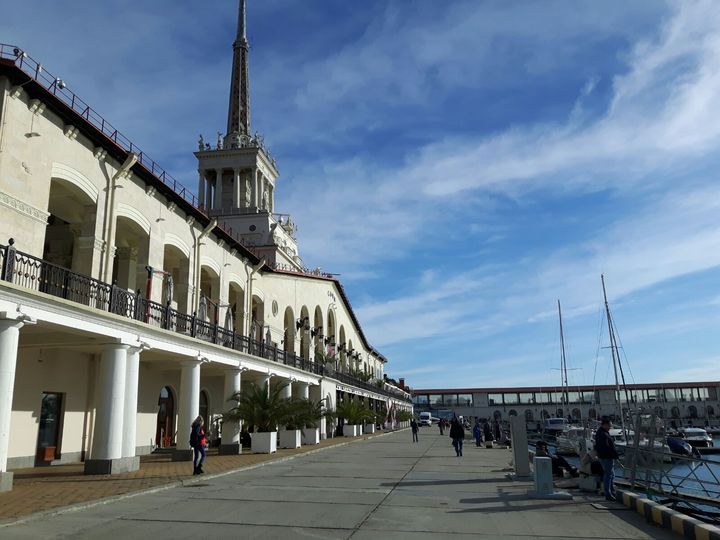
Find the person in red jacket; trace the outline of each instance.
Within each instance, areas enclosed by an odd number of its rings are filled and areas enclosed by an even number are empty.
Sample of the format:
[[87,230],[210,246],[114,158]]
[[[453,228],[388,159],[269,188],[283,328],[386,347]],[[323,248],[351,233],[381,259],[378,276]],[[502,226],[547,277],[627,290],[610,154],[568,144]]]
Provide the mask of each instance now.
[[202,467],[206,457],[205,450],[207,443],[203,417],[199,415],[192,424],[190,438],[190,445],[193,449],[194,457],[193,459],[194,469],[193,475],[201,474],[205,473]]

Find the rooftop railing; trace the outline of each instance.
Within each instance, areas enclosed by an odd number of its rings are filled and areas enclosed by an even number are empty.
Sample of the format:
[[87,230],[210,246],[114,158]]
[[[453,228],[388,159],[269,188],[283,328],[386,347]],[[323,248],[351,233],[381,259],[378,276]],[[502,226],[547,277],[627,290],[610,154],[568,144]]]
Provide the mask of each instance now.
[[134,293],[115,284],[109,284],[22,252],[16,250],[12,238],[7,246],[0,245],[0,280],[13,283],[19,286],[157,327],[305,371],[321,376],[327,376],[379,394],[409,401],[402,393],[392,392],[346,374],[338,373],[330,366],[295,355],[264,341],[257,341],[205,318],[183,313],[172,308],[169,302],[164,305],[143,297],[139,290]]
[[67,88],[62,80],[49,72],[38,62],[17,46],[5,44],[0,44],[0,59],[9,60],[17,67],[51,94],[90,124],[110,141],[123,151],[137,154],[138,163],[159,180],[192,206],[201,211],[199,200],[189,189],[174,178],[156,162],[148,156],[136,145],[76,94]]

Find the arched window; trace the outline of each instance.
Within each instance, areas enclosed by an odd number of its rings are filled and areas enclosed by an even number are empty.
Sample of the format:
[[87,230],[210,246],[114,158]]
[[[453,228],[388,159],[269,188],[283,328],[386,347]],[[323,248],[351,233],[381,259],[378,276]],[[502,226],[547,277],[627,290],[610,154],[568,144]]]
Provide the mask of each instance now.
[[496,420],[501,420],[502,418],[502,414],[499,410],[495,410],[493,414],[493,418]]
[[533,410],[527,409],[524,413],[526,422],[533,422],[534,420]]
[[548,411],[544,409],[543,408],[541,415],[542,413],[542,418],[545,419],[550,418],[550,415]]
[[654,408],[654,412],[657,417],[662,419],[663,418],[665,417],[665,412],[663,408],[658,406]]
[[556,410],[556,417],[559,418],[563,418],[563,409],[560,408]]
[[714,409],[712,406],[708,405],[706,406],[707,416],[709,417],[713,417],[715,413],[714,414]]
[[512,416],[517,416],[517,411],[513,409],[512,408],[509,412],[509,416],[514,417]]
[[697,409],[694,405],[692,405],[688,407],[688,416],[693,419],[694,419],[698,418],[698,414]]
[[597,419],[597,413],[596,409],[592,408],[589,411],[588,416],[592,419]]
[[576,408],[575,407],[572,411],[572,416],[574,420],[580,420],[582,415],[580,409]]
[[671,410],[671,418],[680,418],[680,412],[678,408],[679,407],[674,406]]

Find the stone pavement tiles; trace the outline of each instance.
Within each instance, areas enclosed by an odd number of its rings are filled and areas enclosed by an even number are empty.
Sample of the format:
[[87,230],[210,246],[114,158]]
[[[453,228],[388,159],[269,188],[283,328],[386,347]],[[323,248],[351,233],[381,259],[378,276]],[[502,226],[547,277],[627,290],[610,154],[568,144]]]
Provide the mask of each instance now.
[[602,506],[598,498],[579,495],[569,501],[532,500],[524,496],[531,484],[507,479],[506,472],[511,452],[499,449],[479,449],[467,444],[462,458],[456,458],[448,437],[426,430],[420,432],[420,443],[413,444],[408,430],[318,452],[189,485],[52,517],[34,520],[0,529],[0,537],[5,539],[54,538],[173,538],[214,537],[271,539],[308,538],[400,539],[539,538],[665,539],[676,538],[673,533],[646,522],[642,517],[618,504]]
[[[15,470],[13,491],[0,493],[0,524],[31,514],[56,510],[64,507],[161,487],[169,484],[193,481],[202,478],[192,477],[192,462],[172,462],[170,453],[142,456],[140,470],[113,476],[107,475],[88,476],[83,474],[83,463],[22,469]],[[264,463],[355,440],[342,438],[325,439],[318,445],[304,446],[299,449],[280,449],[276,454],[251,454],[247,448],[242,455],[218,455],[216,449],[209,450],[204,469],[208,475],[218,474],[223,472]]]

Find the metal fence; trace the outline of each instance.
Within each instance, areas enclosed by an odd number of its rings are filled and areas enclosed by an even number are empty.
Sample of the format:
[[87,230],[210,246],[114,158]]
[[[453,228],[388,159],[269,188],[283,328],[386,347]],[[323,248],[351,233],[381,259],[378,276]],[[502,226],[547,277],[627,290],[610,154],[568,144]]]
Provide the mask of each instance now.
[[[688,455],[683,455],[671,449],[669,438],[675,438],[674,430],[667,428],[663,420],[654,414],[636,413],[632,419],[631,426],[632,431],[624,458],[624,476],[631,488],[645,493],[647,497],[692,515],[711,521],[720,521],[720,462],[703,456],[697,450]],[[683,440],[677,436],[678,442]]]

